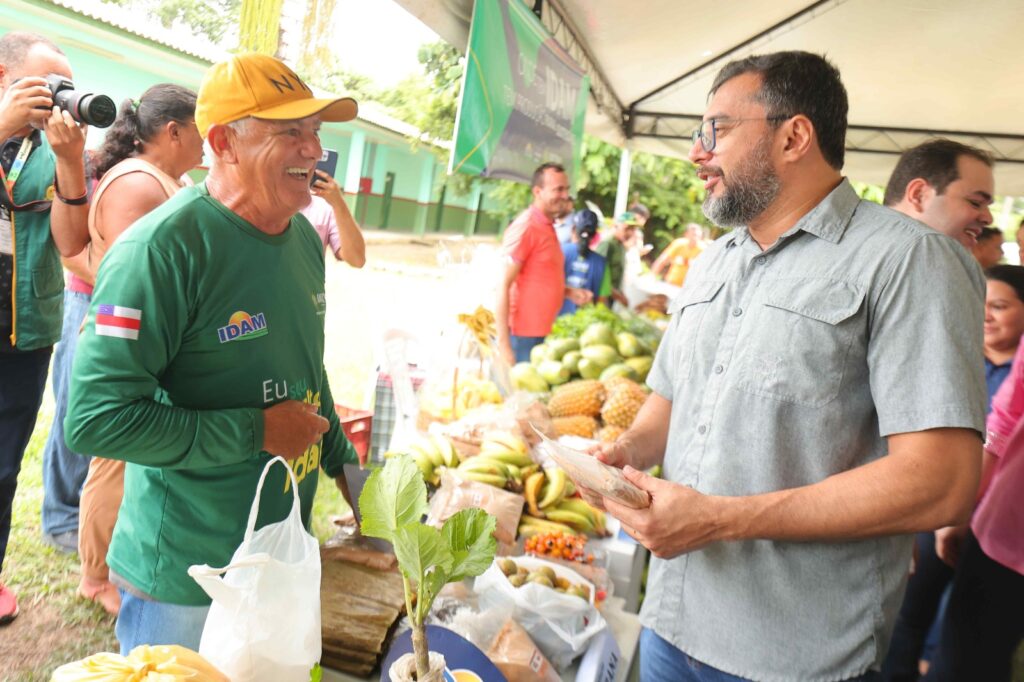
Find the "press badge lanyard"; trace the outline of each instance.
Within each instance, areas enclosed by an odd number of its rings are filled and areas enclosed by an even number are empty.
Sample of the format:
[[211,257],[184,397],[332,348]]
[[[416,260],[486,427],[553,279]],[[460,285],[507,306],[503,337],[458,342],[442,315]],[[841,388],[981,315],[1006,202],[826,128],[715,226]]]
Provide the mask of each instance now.
[[[0,165],[0,177],[3,181],[10,204],[8,208],[15,210],[39,212],[49,207],[50,202],[46,200],[30,201],[20,206],[14,202],[14,187],[32,150],[32,142],[31,135],[25,137],[22,142],[11,168],[10,173],[5,174]],[[0,204],[7,206],[7,202],[0,196]]]
[[14,186],[17,181],[31,151],[32,145],[31,136],[26,136],[23,140],[18,153],[6,178],[9,193],[13,201],[13,190]]

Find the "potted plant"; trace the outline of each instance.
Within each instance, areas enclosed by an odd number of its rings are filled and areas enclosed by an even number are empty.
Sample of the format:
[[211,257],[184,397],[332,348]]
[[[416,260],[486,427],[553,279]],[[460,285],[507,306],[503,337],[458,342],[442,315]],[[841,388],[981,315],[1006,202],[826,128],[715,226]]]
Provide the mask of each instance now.
[[[429,656],[424,621],[436,596],[445,584],[480,575],[492,564],[497,543],[493,535],[497,523],[494,517],[480,509],[464,509],[447,520],[441,529],[426,525],[421,521],[428,510],[426,486],[419,469],[410,456],[402,455],[389,458],[384,465],[371,473],[358,499],[362,535],[388,540],[393,546],[403,581],[407,612],[412,628],[413,654],[401,657],[389,671],[393,682],[412,679],[424,682],[443,679],[444,658],[436,653]],[[410,675],[415,663],[415,677]]]

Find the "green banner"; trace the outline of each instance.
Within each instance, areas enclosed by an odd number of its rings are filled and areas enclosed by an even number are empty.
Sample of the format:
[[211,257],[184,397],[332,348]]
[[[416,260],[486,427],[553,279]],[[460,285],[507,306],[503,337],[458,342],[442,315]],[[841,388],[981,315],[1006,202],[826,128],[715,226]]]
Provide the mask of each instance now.
[[574,186],[579,174],[581,143],[589,89],[589,78],[551,35],[535,15],[518,0],[476,0],[468,45],[466,66],[449,171],[518,181],[529,182],[536,167],[545,162],[557,162],[565,166]]

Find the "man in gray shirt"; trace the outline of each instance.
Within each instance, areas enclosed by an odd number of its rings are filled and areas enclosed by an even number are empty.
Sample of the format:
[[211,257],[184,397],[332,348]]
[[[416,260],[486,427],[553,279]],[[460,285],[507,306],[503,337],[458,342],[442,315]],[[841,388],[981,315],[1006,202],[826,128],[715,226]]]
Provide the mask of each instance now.
[[[712,86],[712,97],[690,155],[706,185],[705,215],[719,225],[736,227],[698,257],[670,310],[674,314],[648,381],[653,391],[631,428],[615,444],[599,448],[598,455],[652,495],[651,507],[634,511],[605,498],[605,507],[654,555],[642,614],[641,680],[873,680],[883,658],[910,564],[912,533],[966,520],[978,481],[985,398],[982,364],[983,281],[968,252],[947,237],[882,206],[860,200],[842,173],[848,99],[837,70],[821,57],[797,51],[751,57],[725,66]],[[665,480],[653,479],[638,471],[663,461]]]

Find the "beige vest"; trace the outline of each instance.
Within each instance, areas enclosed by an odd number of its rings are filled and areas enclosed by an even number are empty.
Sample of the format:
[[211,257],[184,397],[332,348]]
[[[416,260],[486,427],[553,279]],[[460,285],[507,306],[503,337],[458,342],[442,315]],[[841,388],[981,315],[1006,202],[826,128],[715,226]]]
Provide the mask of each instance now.
[[102,195],[111,182],[121,177],[134,172],[140,172],[148,174],[158,181],[169,199],[182,187],[181,183],[147,161],[137,158],[128,158],[118,163],[104,174],[92,197],[88,218],[88,227],[90,236],[89,251],[89,267],[94,271],[98,268],[100,261],[110,245],[103,233],[103,213],[100,209]]

